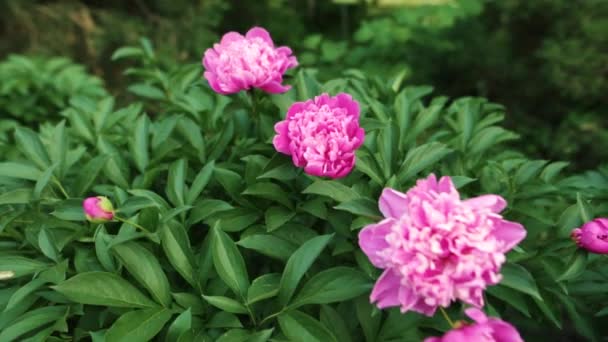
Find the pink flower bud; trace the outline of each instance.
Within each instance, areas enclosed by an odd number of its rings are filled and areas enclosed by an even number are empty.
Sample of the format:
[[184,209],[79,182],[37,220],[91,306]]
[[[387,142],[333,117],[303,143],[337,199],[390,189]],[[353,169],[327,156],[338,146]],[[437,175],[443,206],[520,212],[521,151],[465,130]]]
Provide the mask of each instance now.
[[101,196],[93,197],[86,198],[83,202],[83,209],[86,217],[88,221],[95,223],[101,223],[105,222],[110,221],[114,218],[114,209],[112,204],[108,198]]
[[524,342],[516,329],[512,325],[497,318],[487,317],[483,311],[475,308],[470,308],[464,311],[467,315],[477,323],[460,325],[448,332],[443,337],[431,337],[424,340],[424,342],[472,342],[477,341],[510,342]]
[[574,229],[571,234],[572,239],[577,243],[577,245],[591,252],[601,254],[608,254],[608,218],[598,218],[584,224],[581,228]]
[[258,27],[253,27],[244,36],[236,32],[228,32],[222,38],[219,44],[215,44],[213,48],[207,49],[203,58],[203,64],[206,70],[204,76],[213,90],[221,94],[230,94],[253,88],[258,88],[269,93],[283,93],[290,89],[290,86],[282,84],[284,74],[286,70],[297,66],[298,62],[289,47],[275,47],[271,37],[265,29]]
[[277,134],[273,139],[273,143],[277,151],[291,156],[295,166],[303,167],[305,172],[311,175],[338,178],[346,176],[353,168],[355,164],[355,150],[360,147],[364,140],[364,131],[359,124],[360,107],[358,103],[349,95],[345,93],[337,94],[334,98],[325,93],[312,99],[302,102],[295,102],[288,110],[286,119],[277,123],[274,128]]

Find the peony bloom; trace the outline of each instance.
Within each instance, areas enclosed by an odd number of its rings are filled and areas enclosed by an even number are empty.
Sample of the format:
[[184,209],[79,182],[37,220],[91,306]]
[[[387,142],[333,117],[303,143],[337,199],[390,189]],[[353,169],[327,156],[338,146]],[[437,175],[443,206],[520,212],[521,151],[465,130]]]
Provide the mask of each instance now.
[[269,34],[264,28],[254,27],[243,36],[236,32],[228,32],[222,38],[219,44],[215,44],[213,48],[206,49],[203,59],[203,64],[206,70],[204,75],[213,90],[221,94],[230,94],[253,88],[259,88],[269,93],[283,93],[290,89],[290,86],[281,84],[283,75],[287,69],[294,68],[298,63],[295,56],[291,56],[292,52],[288,47],[280,47],[276,48]]
[[273,143],[277,151],[291,156],[295,166],[303,167],[305,172],[312,175],[338,178],[346,176],[352,169],[355,163],[355,151],[364,141],[364,131],[359,125],[360,106],[349,94],[341,93],[332,98],[325,93],[310,100],[294,103],[288,110],[286,119],[277,123],[274,128],[277,134],[273,139]]
[[601,254],[608,254],[608,218],[598,218],[584,224],[581,228],[577,228],[573,230],[571,235],[573,239],[577,244],[579,246],[591,252]]
[[424,342],[524,342],[516,329],[512,325],[497,318],[488,318],[481,310],[474,308],[469,308],[464,312],[477,323],[471,324],[466,324],[450,331],[441,337],[431,337],[424,340]]
[[483,307],[483,291],[489,285],[497,284],[501,279],[499,271],[505,260],[504,254],[525,238],[526,231],[520,224],[505,220],[499,214],[506,206],[505,200],[497,195],[488,195],[462,200],[449,177],[443,177],[438,181],[432,173],[427,179],[419,180],[416,185],[404,194],[389,188],[384,189],[379,201],[379,207],[385,218],[381,222],[366,226],[359,234],[360,247],[374,265],[385,270],[376,283],[369,299],[381,308],[400,306],[403,313],[412,310],[429,316],[433,315],[438,306],[448,307],[452,301],[459,300],[477,307]]
[[85,215],[88,221],[95,223],[101,223],[105,222],[110,221],[114,218],[114,209],[112,204],[108,198],[101,196],[93,197],[86,198],[83,202],[83,207]]

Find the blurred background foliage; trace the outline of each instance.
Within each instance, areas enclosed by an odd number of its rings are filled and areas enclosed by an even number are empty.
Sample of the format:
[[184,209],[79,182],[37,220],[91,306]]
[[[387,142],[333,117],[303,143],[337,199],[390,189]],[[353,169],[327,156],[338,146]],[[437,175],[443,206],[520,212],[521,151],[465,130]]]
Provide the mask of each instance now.
[[[205,50],[229,30],[245,31],[253,25],[261,25],[269,30],[278,44],[292,46],[302,65],[317,68],[319,79],[328,79],[353,66],[369,74],[400,76],[408,84],[431,84],[440,93],[452,96],[484,96],[507,107],[507,125],[523,136],[519,147],[539,158],[572,161],[571,167],[574,171],[599,167],[608,155],[608,1],[602,0],[499,0],[264,0],[252,1],[230,0],[95,0],[79,1],[5,0],[0,3],[0,78],[0,116],[29,112],[16,118],[23,122],[30,122],[54,101],[65,101],[80,89],[91,89],[91,83],[98,84],[98,91],[103,93],[102,78],[113,95],[124,98],[118,91],[129,81],[121,73],[131,65],[111,62],[112,53],[120,46],[136,44],[141,36],[149,37],[161,62],[166,66],[184,63],[197,63]],[[36,56],[67,56],[97,77],[90,76],[78,66],[64,59],[38,59],[8,58],[12,53]],[[5,99],[2,94],[14,94],[18,88],[24,96],[19,108],[8,108],[1,103],[16,103],[15,99]],[[62,70],[75,68],[79,72],[69,72],[70,79],[61,78]]]

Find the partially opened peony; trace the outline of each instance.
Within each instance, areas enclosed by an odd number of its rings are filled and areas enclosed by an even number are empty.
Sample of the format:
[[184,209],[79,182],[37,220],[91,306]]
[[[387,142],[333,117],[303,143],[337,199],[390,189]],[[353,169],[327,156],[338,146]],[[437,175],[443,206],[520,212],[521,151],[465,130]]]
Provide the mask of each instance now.
[[472,324],[465,324],[457,328],[450,331],[441,337],[431,337],[424,340],[424,342],[524,342],[516,329],[510,324],[499,319],[488,317],[481,310],[474,308],[470,308],[464,311],[468,316],[476,322]]
[[608,218],[598,218],[584,224],[581,228],[577,228],[573,230],[571,235],[574,241],[581,247],[591,252],[601,254],[608,254]]
[[274,138],[273,143],[277,151],[291,156],[295,166],[303,167],[305,172],[312,175],[334,178],[344,177],[351,171],[355,164],[355,151],[364,141],[364,131],[359,125],[359,118],[360,112],[359,105],[349,94],[341,93],[332,98],[325,93],[310,100],[294,103],[288,110],[286,119],[276,124],[275,129],[277,134]]
[[235,32],[228,32],[222,38],[219,44],[215,44],[213,48],[206,50],[203,59],[203,64],[206,70],[204,75],[213,90],[221,94],[230,94],[253,88],[258,88],[269,93],[283,93],[290,89],[289,85],[282,85],[284,71],[298,65],[296,57],[292,56],[292,51],[287,47],[275,47],[270,35],[264,28],[254,27],[247,32],[245,36]]
[[113,220],[114,216],[114,210],[113,206],[111,202],[107,197],[101,196],[97,196],[95,197],[90,197],[86,198],[83,202],[83,209],[86,217],[88,221],[95,223],[100,223],[107,222]]
[[438,181],[433,174],[426,179],[419,180],[416,185],[405,194],[389,188],[384,189],[379,201],[379,207],[385,218],[381,222],[367,226],[359,233],[359,245],[374,265],[385,270],[375,285],[370,298],[380,308],[400,306],[403,313],[411,310],[431,316],[439,306],[448,307],[452,301],[459,300],[477,307],[483,307],[483,292],[488,285],[497,284],[501,279],[499,271],[506,258],[504,254],[525,238],[526,231],[520,224],[504,220],[500,214],[507,204],[499,195],[488,195],[462,200],[449,177],[443,177]]

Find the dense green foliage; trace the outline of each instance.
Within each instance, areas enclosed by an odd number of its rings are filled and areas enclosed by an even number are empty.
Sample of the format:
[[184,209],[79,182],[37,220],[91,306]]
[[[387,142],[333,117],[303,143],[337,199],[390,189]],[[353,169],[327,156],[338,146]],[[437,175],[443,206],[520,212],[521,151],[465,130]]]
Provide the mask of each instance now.
[[[376,201],[384,186],[405,190],[428,172],[451,175],[465,196],[497,192],[510,202],[507,218],[524,223],[529,235],[512,254],[502,271],[505,280],[487,291],[488,311],[514,324],[527,340],[572,340],[578,337],[597,341],[608,333],[605,324],[608,272],[604,257],[579,251],[568,237],[571,230],[595,215],[607,215],[608,172],[601,170],[572,177],[560,175],[567,163],[532,159],[506,145],[518,139],[518,135],[502,127],[504,108],[481,98],[432,97],[431,86],[407,87],[400,75],[389,79],[347,69],[340,77],[320,83],[309,69],[300,69],[292,79],[295,89],[283,95],[245,94],[229,97],[212,94],[201,77],[199,65],[163,67],[147,40],[139,46],[119,49],[113,59],[134,61],[128,89],[137,101],[121,107],[93,81],[54,104],[38,124],[1,119],[3,160],[0,164],[0,270],[14,272],[12,279],[3,281],[0,291],[0,341],[21,340],[123,340],[218,341],[414,341],[450,328],[440,315],[430,318],[393,309],[380,312],[368,302],[369,290],[379,274],[359,249],[355,238],[359,229],[379,217]],[[289,158],[276,153],[270,142],[275,124],[293,101],[307,99],[321,92],[350,92],[363,106],[362,124],[368,134],[363,148],[359,150],[356,170],[341,182],[308,177],[295,169]],[[144,229],[129,223],[90,224],[85,221],[81,205],[83,197],[99,193],[110,197],[121,215]],[[28,105],[38,109],[55,90],[51,87]],[[64,78],[80,78],[81,68],[68,65]],[[38,84],[46,78],[45,73],[30,74],[27,84]],[[460,304],[454,304],[447,312],[454,318],[462,316]],[[35,61],[15,57],[10,63],[30,64]]]
[[266,0],[253,2],[232,0],[180,1],[157,0],[151,1],[22,1],[8,0],[0,4],[0,56],[21,52],[68,56],[90,67],[105,79],[115,93],[125,87],[119,65],[107,63],[115,48],[136,43],[140,36],[150,36],[163,63],[194,61],[224,32],[232,30],[244,31],[254,25],[262,25],[271,31],[278,42],[289,42],[303,65],[320,69],[319,77],[324,80],[339,76],[344,67],[355,67],[369,73],[389,75],[402,72],[407,83],[434,85],[439,92],[454,96],[483,96],[505,105],[509,109],[506,124],[525,137],[519,147],[540,158],[572,160],[571,168],[578,170],[598,167],[608,156],[607,149],[595,142],[606,140],[607,76],[608,2],[601,0],[578,1],[562,0],[507,0],[495,1],[473,0],[365,0],[306,1]]

